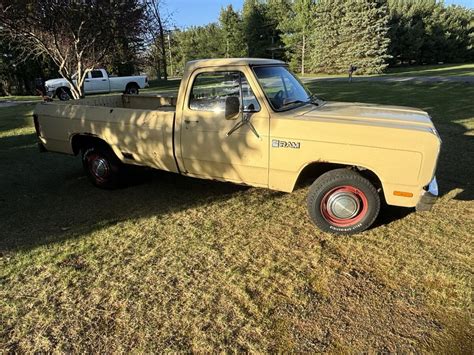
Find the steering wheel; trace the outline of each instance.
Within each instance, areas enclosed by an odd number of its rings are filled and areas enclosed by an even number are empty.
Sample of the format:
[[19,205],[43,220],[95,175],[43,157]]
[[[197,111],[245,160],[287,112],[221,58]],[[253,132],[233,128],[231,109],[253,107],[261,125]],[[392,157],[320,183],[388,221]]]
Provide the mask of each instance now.
[[280,108],[283,104],[284,97],[284,92],[285,91],[281,90],[276,93],[277,94],[273,97],[272,101],[274,105],[276,108]]

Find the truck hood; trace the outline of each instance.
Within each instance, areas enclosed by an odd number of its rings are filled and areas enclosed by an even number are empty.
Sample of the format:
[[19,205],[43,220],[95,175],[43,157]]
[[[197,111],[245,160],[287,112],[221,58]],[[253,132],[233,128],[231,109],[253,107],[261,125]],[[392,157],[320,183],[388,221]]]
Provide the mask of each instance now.
[[56,79],[52,79],[45,81],[45,85],[49,87],[61,86],[67,83],[66,79],[58,78]]
[[421,129],[435,129],[428,113],[419,109],[400,106],[389,106],[372,104],[356,103],[334,102],[326,102],[320,106],[313,106],[309,111],[303,112],[300,117],[305,119],[309,119],[346,121],[362,124],[368,124],[388,126]]

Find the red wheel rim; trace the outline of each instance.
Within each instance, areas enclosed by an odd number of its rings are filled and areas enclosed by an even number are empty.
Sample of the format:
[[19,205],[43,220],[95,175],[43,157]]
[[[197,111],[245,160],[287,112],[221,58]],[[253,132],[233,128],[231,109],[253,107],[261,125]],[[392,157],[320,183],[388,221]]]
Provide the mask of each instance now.
[[110,167],[108,161],[103,157],[96,153],[92,153],[87,156],[87,164],[89,171],[94,178],[98,183],[103,183],[107,181],[110,175]]
[[364,192],[352,186],[345,185],[343,186],[339,186],[326,193],[321,201],[320,207],[321,213],[327,222],[337,227],[348,227],[359,223],[366,215],[368,211],[368,201]]

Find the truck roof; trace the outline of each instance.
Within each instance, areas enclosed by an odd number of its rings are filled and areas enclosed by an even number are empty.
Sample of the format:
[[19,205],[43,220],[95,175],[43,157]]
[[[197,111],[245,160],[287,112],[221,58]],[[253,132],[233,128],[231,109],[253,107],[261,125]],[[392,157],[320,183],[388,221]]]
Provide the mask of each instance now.
[[186,66],[186,70],[193,70],[197,68],[204,67],[235,65],[286,65],[285,62],[278,60],[259,58],[221,58],[217,59],[205,59],[195,60],[187,62]]

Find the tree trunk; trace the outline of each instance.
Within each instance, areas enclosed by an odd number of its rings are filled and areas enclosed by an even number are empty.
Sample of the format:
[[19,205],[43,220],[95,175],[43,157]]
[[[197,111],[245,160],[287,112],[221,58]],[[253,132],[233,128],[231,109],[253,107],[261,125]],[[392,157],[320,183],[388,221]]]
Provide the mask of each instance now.
[[302,41],[302,47],[301,64],[301,75],[303,76],[305,73],[305,58],[306,42],[306,38],[305,34],[303,34]]
[[166,48],[164,36],[164,31],[161,19],[161,16],[158,16],[159,34],[160,38],[161,54],[163,66],[163,74],[164,80],[167,80],[167,67]]

